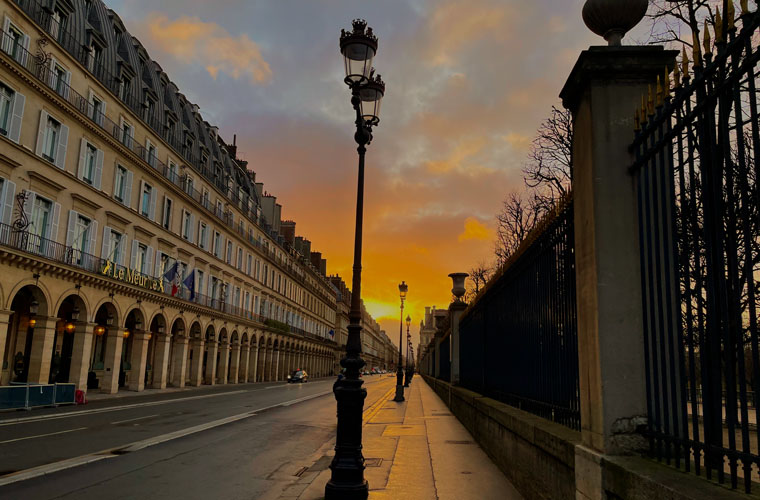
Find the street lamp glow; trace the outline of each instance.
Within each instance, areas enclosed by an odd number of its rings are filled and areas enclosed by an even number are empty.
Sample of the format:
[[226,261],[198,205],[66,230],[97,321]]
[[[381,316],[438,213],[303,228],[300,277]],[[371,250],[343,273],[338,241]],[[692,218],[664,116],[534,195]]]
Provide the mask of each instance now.
[[400,297],[402,301],[402,304],[406,297],[408,290],[408,286],[403,280],[402,282],[399,286]]
[[361,19],[357,19],[352,22],[353,29],[349,32],[342,30],[340,40],[340,47],[344,60],[345,71],[346,75],[345,82],[350,85],[355,84],[365,84],[370,78],[373,59],[377,51],[378,45],[377,37],[372,33],[372,28],[368,27],[366,21]]

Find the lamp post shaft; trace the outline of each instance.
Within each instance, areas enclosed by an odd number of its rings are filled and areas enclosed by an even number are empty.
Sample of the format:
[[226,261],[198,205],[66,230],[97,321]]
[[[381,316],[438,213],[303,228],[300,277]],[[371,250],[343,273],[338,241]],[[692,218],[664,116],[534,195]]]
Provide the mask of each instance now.
[[404,383],[403,379],[404,375],[404,371],[402,366],[403,362],[402,346],[403,338],[403,320],[404,298],[401,299],[400,327],[399,336],[398,359],[396,375],[397,380],[396,391],[394,401],[401,402],[405,400],[404,395]]
[[353,84],[352,89],[352,103],[356,112],[356,132],[355,136],[359,158],[354,255],[351,306],[349,315],[348,336],[346,347],[346,356],[339,362],[345,369],[345,377],[334,383],[333,390],[337,403],[337,433],[334,459],[330,465],[331,477],[325,488],[325,500],[363,500],[368,498],[368,484],[364,476],[364,458],[362,452],[362,416],[364,401],[367,394],[360,376],[360,370],[366,365],[361,356],[361,340],[361,267],[364,193],[364,159],[367,145],[371,139],[371,134],[362,118],[360,107],[359,84]]

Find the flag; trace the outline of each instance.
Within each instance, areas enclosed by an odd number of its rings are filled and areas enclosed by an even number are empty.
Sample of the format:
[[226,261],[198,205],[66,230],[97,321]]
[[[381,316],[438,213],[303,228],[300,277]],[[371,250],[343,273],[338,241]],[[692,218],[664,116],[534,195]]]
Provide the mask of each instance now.
[[169,269],[163,276],[165,280],[170,282],[174,282],[177,276],[178,267],[178,263],[176,260],[174,263]]
[[195,269],[187,276],[183,282],[183,284],[190,292],[190,296],[189,300],[194,302],[195,296]]

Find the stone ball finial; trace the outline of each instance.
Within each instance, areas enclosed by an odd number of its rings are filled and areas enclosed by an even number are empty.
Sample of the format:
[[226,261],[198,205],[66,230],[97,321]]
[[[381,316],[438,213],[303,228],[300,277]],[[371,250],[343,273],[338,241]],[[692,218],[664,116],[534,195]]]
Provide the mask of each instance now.
[[586,0],[582,13],[584,22],[591,31],[605,39],[610,46],[620,46],[623,36],[640,22],[646,14],[649,0]]

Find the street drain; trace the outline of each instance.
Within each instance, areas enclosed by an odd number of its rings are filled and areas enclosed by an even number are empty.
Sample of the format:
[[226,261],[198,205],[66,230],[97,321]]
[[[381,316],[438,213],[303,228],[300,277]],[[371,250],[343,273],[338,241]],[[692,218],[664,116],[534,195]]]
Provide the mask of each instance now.
[[472,441],[466,440],[460,441],[450,440],[446,440],[445,443],[448,444],[454,444],[461,445],[474,444],[474,442]]
[[365,458],[365,464],[364,462],[365,467],[379,467],[382,463],[383,459],[381,458]]
[[301,467],[298,471],[294,473],[294,476],[299,477],[301,477],[308,469],[308,467]]

